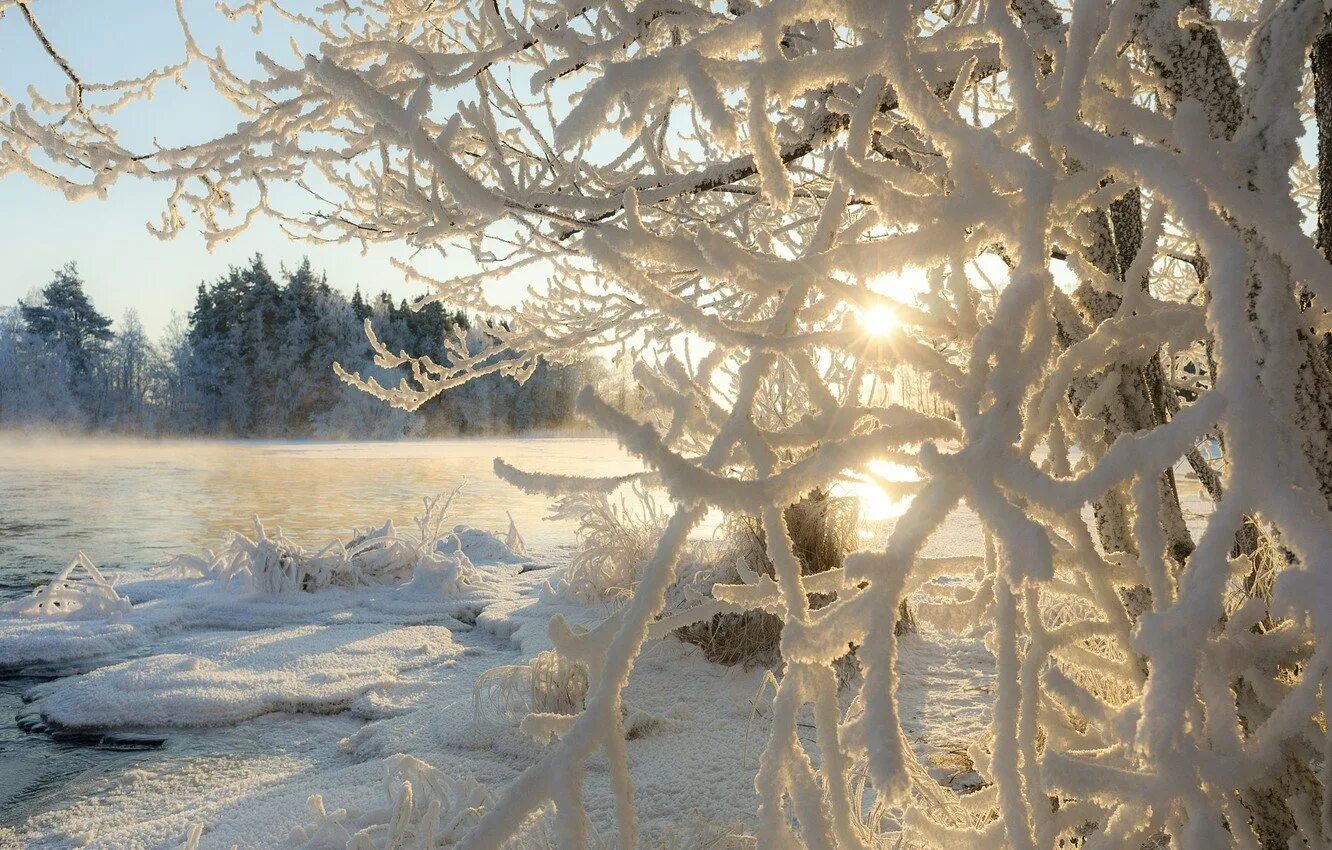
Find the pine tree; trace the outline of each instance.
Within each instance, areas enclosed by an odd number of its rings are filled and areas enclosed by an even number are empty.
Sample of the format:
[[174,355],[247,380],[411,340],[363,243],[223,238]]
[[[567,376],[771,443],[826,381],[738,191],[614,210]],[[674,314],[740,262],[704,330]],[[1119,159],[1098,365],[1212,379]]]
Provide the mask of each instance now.
[[241,304],[247,290],[239,269],[234,268],[211,286],[201,283],[197,290],[195,307],[190,315],[186,341],[188,352],[182,383],[182,397],[187,400],[176,417],[187,430],[215,434],[242,434],[246,431],[249,415],[249,398],[244,386],[240,360]]
[[53,281],[42,290],[39,303],[20,305],[20,311],[27,329],[60,353],[69,365],[70,379],[77,388],[86,385],[98,358],[105,353],[107,343],[112,339],[111,320],[97,311],[85,293],[76,265],[72,262],[55,272]]
[[243,388],[250,400],[249,413],[244,430],[252,434],[277,437],[286,431],[286,413],[284,401],[280,396],[278,378],[280,338],[279,334],[282,293],[259,254],[255,254],[249,267],[242,271],[240,277],[245,289],[241,305],[240,364],[244,378]]
[[369,304],[367,304],[363,297],[359,285],[355,290],[350,303],[353,313],[357,320],[362,322],[366,319],[371,317],[373,311]]

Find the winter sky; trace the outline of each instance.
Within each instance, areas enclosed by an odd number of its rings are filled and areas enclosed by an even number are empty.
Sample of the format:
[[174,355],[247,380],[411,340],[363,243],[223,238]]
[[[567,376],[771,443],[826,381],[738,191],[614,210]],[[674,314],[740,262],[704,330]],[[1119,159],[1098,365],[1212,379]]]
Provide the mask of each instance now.
[[[71,260],[78,263],[96,306],[115,319],[133,307],[151,333],[161,332],[174,314],[188,313],[198,281],[215,278],[261,251],[271,267],[296,265],[306,253],[316,268],[326,270],[331,284],[350,292],[356,284],[373,293],[387,288],[396,298],[417,294],[388,263],[393,251],[383,246],[363,257],[359,246],[302,245],[288,240],[272,222],[260,221],[244,234],[209,254],[197,228],[166,243],[149,232],[144,223],[158,219],[170,186],[143,180],[114,186],[106,201],[68,202],[64,197],[21,176],[0,177],[0,305],[9,305],[50,280],[52,270]],[[138,76],[153,68],[178,61],[184,52],[171,0],[44,0],[31,8],[47,35],[85,81],[106,81]],[[210,83],[200,71],[187,74],[188,94],[173,85],[163,85],[154,101],[134,106],[117,116],[127,146],[145,148],[154,140],[164,145],[204,140],[234,124],[236,113],[211,92]],[[31,84],[50,97],[61,96],[66,79],[41,48],[19,11],[12,9],[0,18],[0,91],[20,98]],[[183,0],[187,15],[200,45],[221,45],[239,70],[251,68],[255,37],[248,21],[228,22],[209,0]],[[266,18],[261,40],[267,53],[286,62],[291,58],[287,29],[276,18]]]

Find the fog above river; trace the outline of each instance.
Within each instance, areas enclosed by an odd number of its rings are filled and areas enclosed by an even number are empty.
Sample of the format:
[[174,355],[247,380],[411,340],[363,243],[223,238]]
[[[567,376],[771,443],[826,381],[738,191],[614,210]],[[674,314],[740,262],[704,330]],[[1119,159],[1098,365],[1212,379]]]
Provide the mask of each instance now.
[[100,566],[148,568],[172,552],[220,546],[230,529],[249,531],[253,514],[270,527],[279,526],[299,544],[317,547],[358,527],[388,520],[406,524],[419,513],[422,499],[462,487],[450,512],[451,520],[493,530],[506,529],[510,511],[530,546],[567,545],[575,540],[572,524],[545,520],[550,500],[524,494],[493,476],[492,461],[498,456],[523,469],[580,475],[616,475],[642,468],[607,438],[549,437],[381,442],[337,442],[169,441],[0,435],[0,596],[25,590],[83,550]]

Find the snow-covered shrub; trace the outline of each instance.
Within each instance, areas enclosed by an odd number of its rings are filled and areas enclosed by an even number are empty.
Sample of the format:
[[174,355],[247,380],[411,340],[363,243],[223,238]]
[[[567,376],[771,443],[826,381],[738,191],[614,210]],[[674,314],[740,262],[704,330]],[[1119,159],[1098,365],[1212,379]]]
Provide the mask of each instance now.
[[534,712],[573,715],[582,709],[588,688],[588,675],[586,667],[578,662],[571,661],[554,651],[546,651],[535,656],[531,663],[531,708]]
[[229,533],[227,543],[220,552],[205,548],[200,554],[180,553],[170,556],[155,574],[161,578],[198,578],[208,582],[217,589],[240,589],[268,593],[312,592],[332,585],[342,559],[329,553],[337,548],[336,543],[320,553],[311,553],[285,536],[279,528],[270,533],[258,516],[252,516],[253,538],[235,530]]
[[312,795],[309,805],[316,818],[314,824],[293,828],[291,842],[313,850],[404,850],[409,847],[430,850],[455,846],[473,827],[485,811],[494,806],[495,795],[464,771],[442,771],[412,756],[400,754],[386,758],[384,785],[385,805],[363,812],[345,809],[328,811],[321,795]]
[[36,589],[30,594],[0,605],[0,617],[27,618],[46,618],[72,620],[99,620],[113,618],[131,609],[131,601],[120,594],[83,552],[79,552],[50,582]]
[[674,633],[680,640],[698,646],[708,660],[714,663],[728,666],[739,665],[758,665],[771,666],[780,663],[780,642],[782,621],[780,617],[763,610],[748,610],[743,612],[728,611],[714,614],[711,618],[680,627]]
[[[673,633],[680,640],[698,646],[708,660],[721,665],[756,665],[773,666],[779,663],[782,620],[778,615],[760,609],[742,611],[722,611],[678,627]],[[737,539],[733,534],[722,556],[714,562],[697,564],[677,581],[668,592],[665,617],[682,616],[693,621],[692,608],[709,603],[715,585],[740,585],[746,583],[739,569],[762,569],[762,553],[749,545],[749,524],[741,528],[740,546],[734,545]],[[753,577],[762,573],[750,572]],[[751,567],[748,561],[755,557]]]
[[317,591],[331,586],[346,574],[339,570],[342,561],[325,553],[311,554],[287,538],[278,527],[271,535],[264,527],[257,515],[252,520],[254,535],[253,539],[239,532],[232,532],[229,548],[232,564],[238,567],[243,564],[250,578],[252,589],[263,594],[276,594]]
[[518,722],[531,711],[532,699],[532,669],[530,665],[504,665],[491,668],[478,676],[473,688],[473,719],[476,726],[484,728],[498,724],[503,725]]
[[[859,525],[859,505],[854,497],[834,497],[821,490],[816,489],[787,507],[784,512],[786,531],[794,553],[800,562],[803,575],[813,575],[842,567],[847,554],[856,548]],[[762,550],[765,564],[770,564],[766,551],[765,537],[760,520],[746,518],[751,540]],[[773,574],[769,565],[763,572]]]
[[443,525],[458,488],[447,497],[424,498],[421,514],[413,520],[414,534],[403,534],[389,521],[382,527],[359,532],[340,552],[344,572],[353,584],[394,585],[407,583],[434,594],[452,595],[472,581],[475,573],[465,545],[459,540],[458,531],[466,526],[456,526],[453,532],[443,531]]
[[423,551],[428,554],[431,548],[422,544],[426,537],[418,536],[418,540],[411,540],[400,534],[394,523],[390,520],[380,527],[358,530],[353,537],[342,549],[340,554],[348,572],[354,575],[355,583],[376,584],[401,584],[414,578]]
[[473,691],[473,708],[475,723],[485,726],[498,722],[520,722],[530,713],[572,715],[582,709],[589,685],[588,672],[584,665],[570,661],[551,650],[537,655],[526,665],[506,665],[490,669],[477,678]]
[[206,548],[199,553],[176,553],[169,556],[154,572],[154,577],[164,579],[202,579],[218,589],[228,588],[238,583],[248,587],[250,579],[247,565],[227,556],[226,549],[221,552]]
[[492,555],[509,552],[494,536],[461,525],[448,532],[442,526],[455,493],[447,498],[425,498],[421,515],[413,520],[414,531],[403,532],[390,519],[380,526],[355,530],[349,541],[333,541],[317,550],[306,549],[285,536],[280,528],[270,533],[259,518],[253,516],[254,538],[234,531],[220,554],[207,549],[202,555],[181,554],[171,557],[158,574],[164,577],[197,577],[211,582],[220,589],[242,588],[264,594],[315,592],[335,587],[411,585],[433,595],[453,595],[472,582],[477,574],[466,553],[468,542]]
[[634,486],[630,495],[622,494],[618,500],[605,492],[584,492],[564,496],[555,503],[550,518],[576,521],[580,546],[557,582],[556,591],[566,598],[587,603],[624,599],[631,594],[643,567],[651,556],[665,525],[665,518],[656,499],[644,489]]
[[[800,562],[802,575],[812,575],[841,568],[846,554],[854,549],[858,527],[857,501],[849,497],[833,497],[817,489],[787,507],[783,513],[791,546]],[[724,525],[725,543],[720,560],[687,574],[668,594],[668,610],[676,617],[712,594],[716,584],[742,585],[756,581],[760,575],[774,576],[773,564],[768,557],[762,521],[752,516],[733,516]],[[774,664],[780,661],[781,617],[765,610],[753,609],[741,612],[725,611],[678,628],[674,634],[681,640],[698,646],[711,662],[727,665]],[[815,609],[833,598],[831,594],[811,595],[810,604]]]

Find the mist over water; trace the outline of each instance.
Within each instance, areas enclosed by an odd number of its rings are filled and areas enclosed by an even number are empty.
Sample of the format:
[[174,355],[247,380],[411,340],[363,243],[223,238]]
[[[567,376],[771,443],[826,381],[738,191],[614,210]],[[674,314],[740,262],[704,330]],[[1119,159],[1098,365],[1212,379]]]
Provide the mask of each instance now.
[[420,511],[422,497],[447,493],[462,484],[448,521],[503,531],[510,511],[529,546],[537,549],[574,542],[573,524],[545,520],[549,499],[522,493],[493,476],[492,460],[499,456],[521,468],[573,475],[616,475],[642,468],[608,439],[557,437],[376,442],[237,442],[48,438],[0,434],[0,598],[23,593],[62,567],[78,551],[83,550],[99,567],[149,569],[170,553],[220,546],[231,528],[251,534],[251,516],[257,514],[269,529],[278,525],[299,544],[317,548],[336,536],[346,538],[353,526],[379,525],[386,519],[408,524]]

